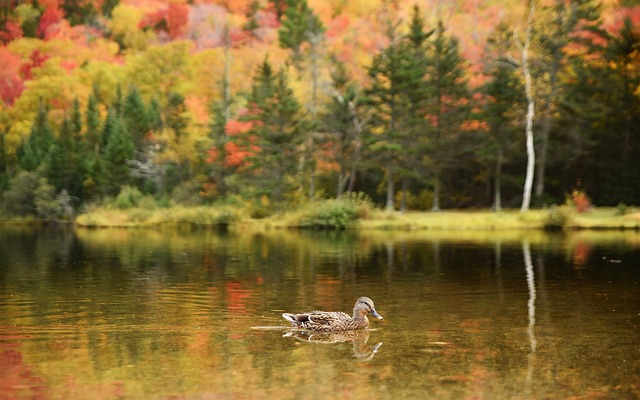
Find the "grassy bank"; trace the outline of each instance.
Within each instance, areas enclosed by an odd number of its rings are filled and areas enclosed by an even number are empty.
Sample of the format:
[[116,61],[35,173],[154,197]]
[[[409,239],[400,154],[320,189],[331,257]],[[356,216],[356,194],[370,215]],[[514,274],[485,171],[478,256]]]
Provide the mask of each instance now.
[[119,209],[98,208],[77,217],[75,225],[89,227],[150,227],[162,224],[185,223],[200,225],[231,225],[261,229],[295,227],[376,230],[502,230],[537,229],[640,229],[640,213],[630,209],[623,213],[617,208],[597,208],[585,213],[578,213],[569,206],[533,210],[523,213],[516,210],[493,212],[487,210],[428,212],[387,212],[375,209],[365,204],[345,201],[330,200],[313,203],[300,208],[276,214],[266,218],[252,219],[247,211],[232,207],[179,207],[148,209],[139,208]]

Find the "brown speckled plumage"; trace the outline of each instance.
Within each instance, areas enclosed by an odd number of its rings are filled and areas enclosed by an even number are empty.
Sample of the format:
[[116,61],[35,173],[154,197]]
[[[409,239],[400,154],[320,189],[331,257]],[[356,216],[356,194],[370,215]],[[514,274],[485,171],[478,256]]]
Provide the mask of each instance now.
[[296,314],[285,313],[281,315],[296,327],[307,330],[323,332],[356,330],[368,328],[369,322],[367,318],[368,313],[379,319],[383,319],[375,310],[373,301],[367,297],[362,297],[357,300],[353,310],[353,317],[343,312],[314,311]]

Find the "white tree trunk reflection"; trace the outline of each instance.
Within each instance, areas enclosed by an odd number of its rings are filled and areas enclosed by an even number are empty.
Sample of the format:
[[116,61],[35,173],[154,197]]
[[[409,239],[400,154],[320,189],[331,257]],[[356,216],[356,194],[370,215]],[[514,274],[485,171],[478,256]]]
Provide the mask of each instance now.
[[526,391],[529,392],[532,382],[534,365],[537,342],[534,329],[535,327],[535,305],[536,295],[535,278],[530,250],[530,245],[528,241],[523,240],[522,245],[528,290],[529,294],[528,307],[528,320],[529,318],[528,332],[530,351],[528,356],[526,384]]

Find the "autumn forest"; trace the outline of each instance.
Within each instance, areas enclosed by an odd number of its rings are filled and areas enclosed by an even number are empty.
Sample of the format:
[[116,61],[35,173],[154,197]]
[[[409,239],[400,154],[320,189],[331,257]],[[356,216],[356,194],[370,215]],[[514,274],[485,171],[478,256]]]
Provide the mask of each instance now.
[[242,204],[257,217],[314,200],[364,195],[381,208],[406,210],[521,207],[527,167],[526,120],[530,111],[535,153],[532,206],[564,203],[567,195],[577,189],[598,206],[639,205],[640,201],[640,7],[635,0],[476,0],[472,1],[312,0],[36,0],[26,1],[0,0],[0,216],[73,217],[89,207],[127,201],[134,206],[143,200],[156,206]]

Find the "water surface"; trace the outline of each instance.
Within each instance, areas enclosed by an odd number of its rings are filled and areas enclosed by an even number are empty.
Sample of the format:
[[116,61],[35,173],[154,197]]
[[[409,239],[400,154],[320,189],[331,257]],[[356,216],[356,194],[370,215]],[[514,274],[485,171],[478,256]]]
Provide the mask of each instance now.
[[[357,399],[422,398],[447,399],[640,398],[640,233],[630,232],[555,234],[512,232],[463,233],[318,232],[274,231],[257,234],[188,228],[80,230],[2,226],[0,234],[0,398],[102,399],[123,398],[180,399],[238,398]],[[290,331],[280,313],[318,309],[350,311],[357,297],[371,296],[384,320],[371,319],[372,330],[351,335],[307,335]]]

